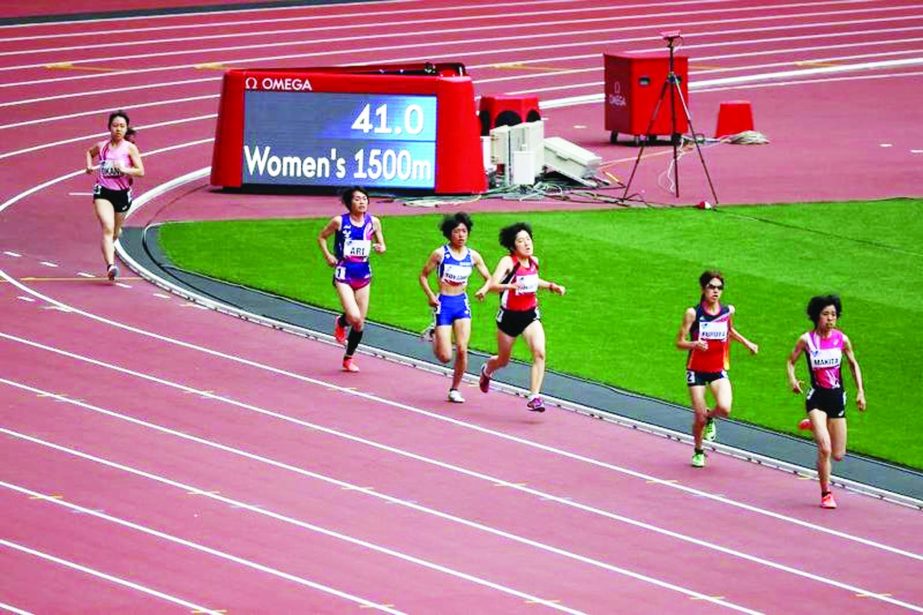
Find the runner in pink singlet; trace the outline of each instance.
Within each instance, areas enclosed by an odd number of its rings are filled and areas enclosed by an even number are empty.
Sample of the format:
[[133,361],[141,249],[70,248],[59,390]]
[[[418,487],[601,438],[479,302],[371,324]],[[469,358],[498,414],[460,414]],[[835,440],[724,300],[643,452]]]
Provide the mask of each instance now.
[[832,470],[832,460],[841,461],[845,455],[847,436],[845,409],[846,394],[843,385],[841,369],[842,357],[846,358],[857,387],[856,399],[857,409],[865,411],[866,405],[862,375],[849,338],[835,327],[842,310],[840,298],[836,295],[813,296],[807,307],[807,314],[814,324],[814,329],[803,334],[798,340],[787,362],[787,370],[790,387],[797,394],[802,394],[802,383],[797,379],[795,364],[801,353],[805,355],[812,388],[807,393],[805,406],[808,417],[799,424],[799,428],[812,430],[818,448],[817,469],[821,492],[821,508],[833,509],[837,506],[830,489],[830,477]]
[[114,260],[114,242],[118,239],[125,216],[131,205],[132,200],[131,187],[133,178],[144,176],[144,168],[139,151],[135,144],[125,139],[126,134],[129,129],[129,119],[125,111],[117,111],[110,114],[108,123],[110,134],[109,140],[98,142],[86,151],[86,174],[96,173],[97,178],[93,191],[93,201],[96,215],[102,229],[101,249],[107,268],[107,277],[111,280],[116,280],[119,272]]

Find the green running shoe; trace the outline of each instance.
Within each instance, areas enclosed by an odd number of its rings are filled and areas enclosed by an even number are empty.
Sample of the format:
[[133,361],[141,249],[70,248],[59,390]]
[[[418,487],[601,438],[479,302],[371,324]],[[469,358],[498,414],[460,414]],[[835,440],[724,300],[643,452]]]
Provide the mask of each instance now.
[[717,430],[716,423],[713,419],[709,419],[706,424],[703,431],[703,438],[705,441],[712,442],[716,440],[717,434]]
[[705,467],[706,463],[706,456],[704,452],[700,453],[694,453],[691,462],[691,466],[697,468],[701,468]]

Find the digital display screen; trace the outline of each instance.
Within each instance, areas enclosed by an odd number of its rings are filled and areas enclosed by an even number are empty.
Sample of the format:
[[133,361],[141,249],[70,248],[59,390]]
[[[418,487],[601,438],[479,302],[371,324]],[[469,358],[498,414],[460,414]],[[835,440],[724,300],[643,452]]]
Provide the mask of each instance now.
[[243,183],[255,184],[376,187],[432,189],[435,185],[436,133],[436,96],[313,92],[284,92],[251,90],[244,93]]

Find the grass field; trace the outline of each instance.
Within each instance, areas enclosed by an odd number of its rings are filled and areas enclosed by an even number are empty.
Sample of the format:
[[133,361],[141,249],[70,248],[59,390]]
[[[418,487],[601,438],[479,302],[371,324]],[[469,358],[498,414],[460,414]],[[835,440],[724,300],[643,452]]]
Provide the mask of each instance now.
[[[784,364],[798,336],[810,327],[804,308],[811,295],[838,291],[843,301],[842,329],[851,337],[864,374],[869,410],[861,416],[852,403],[854,385],[844,366],[849,401],[849,449],[923,469],[923,415],[916,406],[923,391],[923,200],[898,200],[882,202],[743,207],[706,211],[690,209],[478,214],[475,206],[468,209],[475,221],[469,244],[483,254],[491,270],[503,252],[496,240],[499,227],[524,219],[532,224],[543,277],[566,285],[567,296],[541,295],[550,369],[576,374],[688,406],[684,375],[685,355],[673,346],[683,311],[698,300],[697,276],[706,268],[719,267],[726,275],[725,301],[737,306],[736,328],[761,346],[755,357],[738,344],[732,346],[731,374],[735,396],[733,418],[793,434],[804,403],[787,388]],[[168,255],[178,266],[328,308],[339,307],[330,284],[331,271],[321,258],[314,239],[327,219],[170,224],[163,227],[159,237]],[[374,279],[370,319],[417,332],[428,324],[430,314],[416,279],[428,253],[443,241],[438,229],[439,215],[389,217],[382,220],[388,253],[373,256]],[[496,295],[474,306],[472,346],[489,352],[494,346]],[[524,347],[518,347],[518,358],[527,358]]]

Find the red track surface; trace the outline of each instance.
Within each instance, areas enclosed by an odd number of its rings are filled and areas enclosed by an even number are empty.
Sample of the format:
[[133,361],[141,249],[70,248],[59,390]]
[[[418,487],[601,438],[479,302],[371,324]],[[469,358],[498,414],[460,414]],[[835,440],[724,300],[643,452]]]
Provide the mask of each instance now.
[[[923,527],[919,512],[844,492],[834,513],[816,508],[816,483],[715,454],[705,472],[687,468],[688,447],[555,409],[539,417],[527,415],[519,398],[467,389],[464,407],[444,403],[445,378],[366,356],[359,376],[337,372],[338,349],[195,308],[136,279],[117,286],[77,275],[101,270],[81,151],[100,136],[108,110],[125,106],[140,129],[148,173],[141,190],[209,165],[219,73],[194,65],[273,66],[444,59],[466,62],[481,94],[535,91],[543,101],[600,93],[601,50],[658,48],[657,29],[682,25],[695,72],[692,82],[801,69],[792,77],[704,87],[691,96],[699,130],[711,131],[718,100],[747,97],[771,146],[708,148],[708,162],[725,203],[919,195],[921,109],[910,93],[920,89],[919,63],[813,76],[810,68],[923,57],[921,5],[908,2],[680,3],[610,6],[584,2],[428,3],[410,1],[279,10],[0,28],[1,109],[0,301],[0,608],[47,612],[225,609],[231,612],[358,612],[362,606],[404,612],[713,612],[717,611],[878,613],[923,608]],[[217,216],[331,214],[330,199],[234,197],[209,192],[199,181],[156,200],[138,213],[136,225],[153,219]],[[632,157],[633,149],[607,145],[600,102],[547,108],[548,130],[598,151],[609,161]],[[666,158],[660,154],[644,162],[636,184],[651,201],[674,202],[654,181]],[[685,203],[706,197],[693,155],[681,161]],[[68,3],[74,13],[101,5]]]

